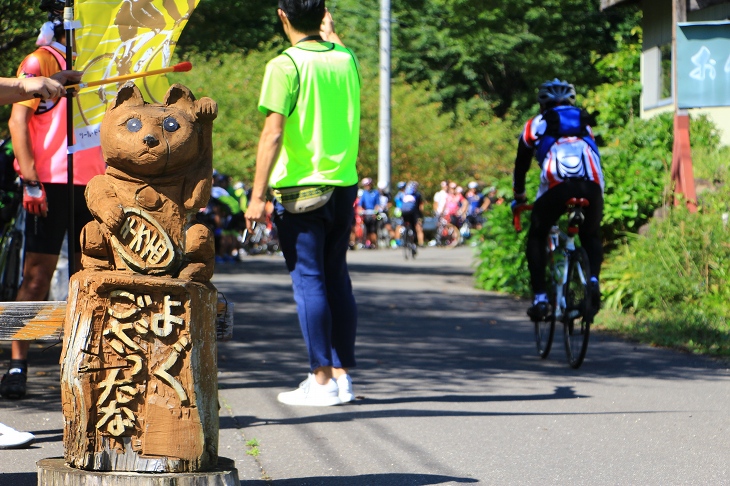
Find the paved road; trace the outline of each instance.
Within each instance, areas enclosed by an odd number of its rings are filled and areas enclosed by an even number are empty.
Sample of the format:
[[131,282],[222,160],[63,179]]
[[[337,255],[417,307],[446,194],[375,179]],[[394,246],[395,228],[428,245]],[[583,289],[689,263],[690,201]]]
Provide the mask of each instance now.
[[[397,251],[359,251],[350,253],[350,266],[359,308],[358,367],[354,372],[356,403],[324,409],[289,407],[276,402],[276,393],[295,387],[306,375],[306,354],[296,321],[289,280],[280,257],[252,257],[234,266],[221,267],[213,281],[236,306],[235,340],[219,345],[221,420],[220,455],[235,459],[242,485],[334,485],[549,484],[730,484],[730,411],[730,371],[727,364],[594,335],[583,367],[576,371],[568,368],[560,345],[545,362],[535,356],[531,327],[524,317],[525,302],[473,289],[471,248],[448,250],[427,248],[415,262],[405,262]],[[31,396],[21,401],[0,400],[0,421],[36,433],[38,441],[32,449],[0,452],[0,485],[35,485],[35,460],[62,455],[62,424],[58,397],[57,347],[42,353],[34,349]]]

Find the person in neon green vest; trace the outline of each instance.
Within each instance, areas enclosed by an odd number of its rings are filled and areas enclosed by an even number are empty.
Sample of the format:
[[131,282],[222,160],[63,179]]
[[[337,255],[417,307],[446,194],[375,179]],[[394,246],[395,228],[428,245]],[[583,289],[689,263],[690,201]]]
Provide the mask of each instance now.
[[268,63],[259,100],[259,110],[267,116],[258,146],[255,177],[246,215],[247,225],[250,230],[254,222],[264,222],[267,190],[271,186],[277,195],[274,214],[281,248],[292,279],[300,324],[309,355],[310,375],[296,390],[278,394],[278,401],[291,405],[328,406],[353,401],[352,381],[347,371],[356,365],[354,354],[357,314],[346,258],[358,180],[356,165],[359,143],[360,117],[360,79],[358,61],[335,32],[332,16],[326,9],[324,0],[280,0],[277,12],[292,47]]

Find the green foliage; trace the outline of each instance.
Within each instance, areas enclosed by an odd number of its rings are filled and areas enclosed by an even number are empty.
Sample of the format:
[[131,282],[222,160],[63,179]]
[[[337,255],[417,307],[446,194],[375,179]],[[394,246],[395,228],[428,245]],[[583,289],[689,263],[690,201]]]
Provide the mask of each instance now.
[[601,148],[601,160],[606,183],[604,197],[604,216],[602,225],[604,238],[609,248],[615,245],[625,232],[634,232],[652,216],[654,210],[664,203],[664,191],[669,182],[669,168],[671,164],[672,134],[673,119],[670,113],[647,120],[635,118],[629,121],[624,128],[614,130],[612,139],[607,146]]
[[[527,296],[531,294],[529,275],[525,253],[526,245],[526,236],[529,230],[529,212],[524,212],[521,217],[523,228],[519,233],[514,229],[512,212],[509,203],[496,206],[487,213],[487,218],[481,230],[474,233],[478,243],[477,252],[478,263],[475,273],[476,286],[487,290],[507,292],[522,296]],[[527,173],[526,188],[528,193],[534,194],[539,183],[538,171],[531,171]],[[504,187],[504,181],[498,186]]]
[[[15,77],[19,65],[24,57],[36,49],[34,42],[40,27],[46,19],[44,14],[38,8],[39,2],[35,0],[0,0],[0,57],[2,61],[0,68],[0,77]],[[7,136],[7,120],[10,115],[10,106],[0,106],[0,138]]]
[[194,53],[202,53],[209,57],[240,51],[247,52],[265,46],[272,40],[281,45],[283,41],[283,33],[280,22],[276,14],[277,4],[275,0],[262,1],[232,0],[202,0],[195,9],[178,42],[177,49],[178,54],[185,57]]
[[525,252],[526,236],[529,229],[529,213],[523,217],[523,232],[517,233],[512,225],[512,213],[508,204],[503,204],[495,207],[489,214],[484,226],[473,235],[479,241],[477,257],[479,262],[475,273],[476,285],[486,290],[499,291],[505,291],[522,296],[528,296],[531,292]]
[[730,316],[727,303],[730,298],[730,247],[727,243],[730,230],[722,219],[728,210],[728,190],[724,188],[705,197],[706,205],[701,206],[699,213],[691,214],[682,206],[669,211],[665,219],[653,220],[646,235],[633,237],[607,260],[602,277],[606,308],[627,313],[632,317],[628,320],[609,319],[602,321],[606,328],[630,333],[646,341],[661,345],[683,347],[697,352],[730,355],[730,328],[727,323]]
[[[617,38],[623,38],[640,23],[640,10],[634,7],[601,13],[598,0],[549,0],[538,2],[530,0],[515,0],[508,2],[493,0],[392,0],[392,70],[394,77],[403,76],[406,82],[415,84],[425,82],[431,99],[440,103],[445,111],[454,111],[461,101],[477,97],[491,106],[500,118],[512,109],[523,115],[534,108],[536,87],[545,80],[557,77],[571,80],[585,93],[592,86],[608,81],[593,65],[592,59],[617,51]],[[358,52],[362,61],[376,65],[378,61],[379,0],[332,0],[328,3],[344,40]]]
[[590,90],[583,100],[583,105],[588,111],[598,115],[598,122],[594,128],[595,135],[602,137],[606,136],[617,128],[625,126],[626,122],[638,116],[640,108],[639,103],[641,93],[640,72],[640,62],[642,47],[642,31],[640,27],[636,27],[631,30],[629,37],[622,37],[619,33],[614,36],[618,48],[616,52],[610,53],[601,57],[594,53],[595,67],[598,73],[605,78],[605,82]]
[[[416,180],[422,183],[422,191],[426,196],[436,192],[439,181],[447,177],[462,183],[472,180],[491,181],[510,173],[514,149],[514,134],[518,131],[510,122],[496,118],[484,103],[460,103],[455,114],[444,113],[440,104],[430,101],[424,85],[410,85],[402,79],[395,79],[392,88],[392,180]],[[278,46],[268,45],[254,52],[221,55],[209,60],[202,54],[190,54],[189,58],[195,66],[194,72],[171,74],[170,81],[187,84],[198,97],[207,95],[217,101],[220,113],[214,125],[214,164],[217,170],[245,181],[253,180],[257,143],[265,117],[257,109],[260,88],[266,62],[278,54]],[[362,123],[358,170],[363,176],[377,174],[379,128],[378,124],[379,90],[376,66],[362,63]]]
[[626,246],[612,258],[607,269],[604,288],[609,306],[618,309],[632,308],[639,311],[654,309],[669,311],[680,305],[700,306],[705,310],[715,308],[723,313],[727,312],[726,302],[730,297],[730,248],[727,244],[730,229],[723,223],[722,213],[716,210],[727,211],[727,190],[706,197],[714,207],[711,211],[703,207],[697,214],[691,214],[682,206],[667,212],[666,219],[653,221],[646,235],[631,238]]
[[195,67],[190,73],[174,73],[169,75],[170,82],[180,82],[191,88],[197,97],[208,96],[218,103],[219,113],[214,125],[214,164],[217,170],[243,180],[251,181],[253,177],[258,140],[265,116],[258,111],[258,99],[266,62],[278,53],[272,46],[267,46],[258,51],[252,51],[247,55],[240,53],[227,54],[208,60],[201,54],[190,55],[189,58]]

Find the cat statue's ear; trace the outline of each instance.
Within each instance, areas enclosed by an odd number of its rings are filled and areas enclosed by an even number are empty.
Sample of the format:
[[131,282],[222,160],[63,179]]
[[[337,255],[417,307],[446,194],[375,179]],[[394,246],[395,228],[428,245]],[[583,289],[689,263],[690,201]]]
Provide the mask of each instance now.
[[197,100],[190,89],[183,85],[179,84],[173,84],[167,92],[163,103],[168,106],[175,105],[176,108],[182,109],[194,116],[197,121],[212,121],[217,117],[218,111],[217,103],[211,99],[206,97]]
[[143,106],[145,102],[141,92],[137,86],[131,81],[129,81],[120,88],[114,101],[107,110],[112,110],[124,105],[128,107],[135,106]]

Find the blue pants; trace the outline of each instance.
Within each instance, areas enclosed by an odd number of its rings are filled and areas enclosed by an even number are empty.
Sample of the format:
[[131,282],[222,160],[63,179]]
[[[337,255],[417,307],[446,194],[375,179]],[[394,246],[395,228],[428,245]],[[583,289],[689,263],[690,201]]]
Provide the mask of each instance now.
[[311,370],[326,366],[341,368],[355,367],[354,349],[357,323],[357,311],[346,261],[349,240],[354,214],[353,205],[357,195],[357,185],[347,187],[336,187],[329,201],[322,207],[310,212],[298,214],[287,213],[277,201],[275,209],[274,221],[277,227],[280,243],[292,281],[295,300],[302,332],[308,350]]

